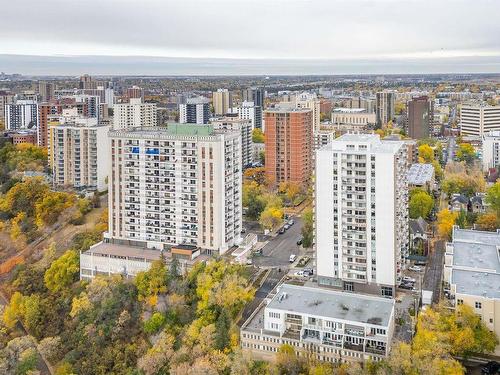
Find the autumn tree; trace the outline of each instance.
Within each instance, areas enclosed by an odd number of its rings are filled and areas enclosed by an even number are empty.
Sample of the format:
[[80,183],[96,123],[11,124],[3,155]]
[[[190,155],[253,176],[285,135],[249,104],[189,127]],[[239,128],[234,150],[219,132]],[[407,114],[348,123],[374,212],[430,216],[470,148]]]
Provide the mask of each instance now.
[[456,156],[459,161],[463,161],[467,163],[467,164],[471,164],[475,159],[476,158],[476,154],[474,148],[471,144],[466,143],[462,143],[458,145],[458,149],[456,153]]
[[489,188],[488,189],[486,193],[486,201],[490,206],[496,213],[498,218],[499,216],[500,218],[500,181],[499,183],[498,181]]
[[439,236],[444,239],[450,239],[451,237],[453,227],[457,218],[458,214],[447,209],[442,209],[444,210],[439,211],[437,215],[437,227]]
[[477,220],[476,224],[479,230],[496,232],[496,231],[499,226],[498,219],[497,215],[493,212],[488,212],[490,213],[485,213],[480,215]]
[[52,292],[59,292],[67,288],[77,280],[79,273],[79,261],[77,251],[67,250],[63,255],[53,262],[47,271],[45,272],[44,279],[46,287]]
[[434,151],[431,146],[427,144],[423,144],[418,147],[419,164],[420,163],[432,163],[434,160]]
[[255,143],[264,143],[265,139],[264,134],[261,129],[257,128],[254,128],[252,132],[252,142]]
[[266,202],[263,198],[262,191],[261,187],[254,181],[243,183],[242,198],[242,202],[243,206],[247,208],[246,215],[250,220],[257,220],[266,206]]
[[140,300],[148,300],[151,306],[157,305],[156,304],[158,294],[167,292],[168,277],[169,278],[168,270],[164,259],[160,259],[153,262],[150,269],[146,271],[140,272],[136,275],[135,282]]
[[420,189],[413,189],[410,193],[409,212],[410,218],[415,219],[420,217],[427,218],[431,211],[434,206],[434,199],[426,192]]

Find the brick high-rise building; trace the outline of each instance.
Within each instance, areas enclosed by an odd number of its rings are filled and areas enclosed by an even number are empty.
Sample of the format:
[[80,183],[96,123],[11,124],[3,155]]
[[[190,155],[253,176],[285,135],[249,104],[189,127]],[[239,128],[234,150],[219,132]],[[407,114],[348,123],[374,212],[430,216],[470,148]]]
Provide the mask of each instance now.
[[430,137],[432,135],[433,119],[433,102],[426,96],[419,97],[416,97],[407,102],[407,132],[408,136],[414,139],[421,139]]
[[311,109],[283,107],[277,107],[265,111],[264,114],[266,127],[265,136],[265,163],[266,175],[272,183],[293,182],[301,184],[307,184],[310,178],[312,170],[313,116]]

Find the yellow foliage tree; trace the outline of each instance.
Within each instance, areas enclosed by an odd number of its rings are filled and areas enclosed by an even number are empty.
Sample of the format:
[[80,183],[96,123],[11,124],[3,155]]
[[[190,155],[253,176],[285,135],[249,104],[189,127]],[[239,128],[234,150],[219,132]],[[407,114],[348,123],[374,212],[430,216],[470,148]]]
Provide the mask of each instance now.
[[418,147],[419,163],[432,163],[434,160],[434,151],[431,146],[427,144],[423,144]]
[[452,229],[458,216],[458,214],[447,209],[442,209],[444,210],[439,211],[437,215],[437,223],[438,233],[441,238],[446,239],[451,238]]

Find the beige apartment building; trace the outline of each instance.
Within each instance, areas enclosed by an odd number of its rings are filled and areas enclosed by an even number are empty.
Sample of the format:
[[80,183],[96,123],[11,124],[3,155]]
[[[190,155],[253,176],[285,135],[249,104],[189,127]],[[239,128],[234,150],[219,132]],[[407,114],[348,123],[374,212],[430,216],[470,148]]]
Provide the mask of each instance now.
[[[475,313],[479,315],[486,326],[500,337],[500,231],[494,232],[460,229],[456,225],[453,230],[452,242],[446,244],[444,275],[445,282],[449,285],[451,298],[455,306],[465,304],[471,307]],[[500,355],[500,346],[496,346],[495,355]]]
[[93,190],[103,191],[107,189],[107,177],[110,164],[108,135],[109,125],[99,124],[96,118],[74,118],[70,119],[61,119],[67,122],[51,122],[48,126],[48,156],[50,167],[52,171],[54,187]]

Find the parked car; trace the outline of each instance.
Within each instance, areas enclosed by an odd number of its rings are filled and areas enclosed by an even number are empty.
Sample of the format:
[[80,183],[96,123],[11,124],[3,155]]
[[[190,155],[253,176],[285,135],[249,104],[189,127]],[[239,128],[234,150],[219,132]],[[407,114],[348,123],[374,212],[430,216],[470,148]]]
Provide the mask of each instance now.
[[415,266],[410,266],[408,269],[411,271],[417,272],[421,272],[423,269],[422,267],[414,265]]
[[311,268],[305,268],[303,271],[305,276],[312,276],[314,274],[314,270]]
[[500,364],[496,361],[490,361],[481,367],[481,373],[484,374],[496,374],[500,373]]
[[297,241],[297,245],[300,246],[302,245],[303,241],[303,239],[301,238]]
[[297,256],[295,254],[291,254],[289,258],[289,262],[292,263],[296,260]]
[[244,228],[243,228],[240,233],[243,234],[247,233],[246,232],[246,229]]
[[287,224],[285,224],[283,228],[286,230],[287,230],[291,227]]
[[305,276],[305,272],[302,270],[300,270],[296,272],[293,274],[296,276]]
[[295,220],[291,219],[288,221],[288,225],[290,226],[294,225],[294,221]]
[[279,229],[278,233],[281,234],[285,233],[285,228],[283,227]]
[[399,285],[399,288],[408,290],[412,290],[414,289],[414,285],[411,283],[403,283]]
[[412,284],[416,283],[416,280],[415,279],[408,276],[404,276],[402,279],[403,282],[410,283],[414,283]]
[[426,266],[427,264],[427,262],[425,261],[416,261],[415,264],[417,266]]

